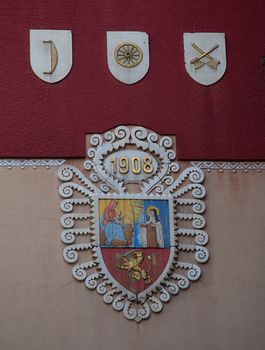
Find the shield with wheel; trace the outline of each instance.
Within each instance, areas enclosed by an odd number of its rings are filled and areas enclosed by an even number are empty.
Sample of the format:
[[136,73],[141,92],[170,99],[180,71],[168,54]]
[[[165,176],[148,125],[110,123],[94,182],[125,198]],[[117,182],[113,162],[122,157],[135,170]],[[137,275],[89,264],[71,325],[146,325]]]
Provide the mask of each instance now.
[[148,34],[144,32],[125,32],[111,31],[107,33],[107,57],[109,70],[116,79],[125,84],[133,84],[141,80],[146,74],[149,68],[149,51]]

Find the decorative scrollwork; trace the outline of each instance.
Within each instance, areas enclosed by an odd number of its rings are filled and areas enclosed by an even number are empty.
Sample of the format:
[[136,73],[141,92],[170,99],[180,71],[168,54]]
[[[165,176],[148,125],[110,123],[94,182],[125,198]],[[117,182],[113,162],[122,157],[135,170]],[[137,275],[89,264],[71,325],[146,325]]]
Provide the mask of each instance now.
[[87,276],[86,271],[87,269],[92,268],[98,265],[97,264],[95,261],[88,261],[88,262],[80,264],[79,266],[79,264],[73,267],[72,272],[74,278],[80,281],[84,280]]
[[102,295],[103,295],[107,292],[106,283],[107,282],[104,282],[100,283],[97,287],[97,292]]
[[[165,193],[172,193],[177,197],[187,192],[192,189],[197,188],[202,188],[199,186],[194,186],[193,184],[199,184],[203,182],[204,180],[204,175],[203,170],[192,167],[188,167],[190,168],[185,169],[175,181],[173,184],[166,189]],[[188,177],[192,184],[192,185],[186,186],[181,190],[174,192],[177,188],[181,188],[180,187],[187,179]]]
[[149,298],[150,302],[151,302],[150,306],[152,311],[156,313],[160,312],[162,310],[163,306],[160,300],[153,296]]
[[171,162],[169,166],[169,170],[170,172],[175,173],[179,171],[179,164],[175,162]]
[[176,231],[176,235],[181,236],[195,236],[195,243],[199,245],[206,245],[208,242],[208,236],[206,232],[202,230],[198,230],[182,228],[180,228]]
[[84,195],[88,197],[90,197],[94,195],[95,194],[84,187],[78,184],[71,182],[70,182],[62,184],[59,188],[59,194],[64,198],[69,198],[73,196],[74,190],[79,193]]
[[175,283],[167,281],[166,284],[168,292],[172,295],[177,295],[179,292],[179,288]]
[[194,255],[197,262],[204,263],[208,261],[209,255],[208,251],[205,247],[189,244],[178,244],[178,248],[183,251],[196,251],[195,255]]
[[134,320],[137,316],[137,311],[136,309],[132,307],[132,303],[129,301],[127,301],[124,306],[123,311],[124,316],[128,319],[130,320]]
[[187,206],[188,205],[192,205],[192,209],[194,213],[201,214],[203,214],[206,208],[204,202],[198,199],[186,199],[178,198],[176,201],[177,205],[183,205]]
[[90,228],[89,230],[88,228],[86,229],[67,229],[62,231],[61,235],[61,239],[63,243],[67,244],[71,244],[75,242],[76,238],[76,236],[88,235],[89,233],[91,236],[92,232]]
[[89,198],[84,198],[82,199],[67,199],[62,201],[60,206],[62,211],[67,212],[65,213],[72,212],[74,208],[74,205],[86,205],[91,203],[91,199]]
[[178,273],[172,273],[171,277],[176,280],[177,280],[177,284],[180,289],[186,289],[188,288],[190,284],[188,278],[185,277],[185,276],[177,274]]
[[158,135],[155,133],[152,132],[147,135],[147,140],[149,143],[153,143],[157,142],[158,138]]
[[191,214],[181,213],[177,213],[176,216],[178,219],[183,220],[188,220],[192,221],[192,223],[193,227],[198,229],[203,228],[205,227],[206,223],[206,222],[203,216],[198,214]]
[[112,303],[114,298],[113,299],[114,290],[112,290],[104,294],[103,299],[106,304],[110,304]]
[[131,134],[133,139],[143,140],[147,138],[148,133],[146,129],[142,127],[135,127],[131,129]]
[[163,185],[159,183],[160,184],[158,184],[152,189],[155,190],[156,193],[161,194],[162,194],[164,190],[164,186]]
[[76,244],[69,246],[68,246],[65,248],[64,249],[63,256],[66,262],[71,263],[75,263],[79,258],[77,251],[81,251],[90,249],[92,248],[92,244],[89,244],[85,243],[83,244]]
[[65,228],[72,228],[74,226],[75,220],[84,220],[90,218],[90,215],[88,214],[78,213],[80,214],[68,214],[62,215],[61,220],[61,226]]
[[[130,135],[130,131],[128,127],[122,126],[118,126],[120,127],[117,127],[114,131],[115,136],[122,141],[121,145],[125,145],[124,141],[125,142],[128,142],[128,139]],[[117,145],[114,146],[117,147]]]
[[166,289],[162,288],[160,291],[160,300],[165,303],[169,302],[170,298],[170,294]]
[[88,160],[84,162],[84,169],[88,171],[91,171],[93,169],[94,165],[94,163],[92,161]]
[[114,300],[112,305],[113,305],[114,310],[119,311],[123,310],[124,306],[124,303],[121,301],[124,300],[124,296],[120,295],[118,295]]
[[138,322],[142,320],[143,318],[143,320],[149,318],[150,314],[150,308],[147,302],[144,302],[144,303],[140,309],[138,309]]
[[[61,181],[68,182],[66,185],[70,186],[74,189],[78,189],[81,193],[86,194],[90,194],[97,193],[99,192],[96,186],[93,185],[83,174],[80,170],[73,166],[68,165],[64,165],[64,166],[60,168],[58,172],[58,176]],[[81,185],[80,187],[76,187],[74,186],[78,184],[70,183],[69,182],[75,177],[90,191],[84,190],[82,191]],[[59,188],[59,193],[62,194],[60,193],[60,189]],[[63,197],[66,198],[68,197]]]
[[73,168],[74,167],[69,166],[65,166],[61,168],[58,171],[58,178],[62,181],[71,181],[74,175]]
[[201,275],[201,270],[199,266],[189,263],[183,262],[179,262],[174,266],[184,269],[188,269],[187,276],[190,281],[194,281],[198,279]]
[[98,279],[102,276],[98,273],[94,273],[96,274],[89,275],[85,280],[85,284],[88,289],[96,289],[98,285],[97,279]]
[[104,136],[107,142],[111,142],[111,143],[115,140],[115,136],[114,132],[110,131],[109,131],[105,133]]
[[94,134],[90,139],[90,144],[95,147],[95,146],[102,145],[103,140],[101,135],[97,134]]
[[171,138],[167,136],[165,136],[161,138],[159,144],[162,147],[164,147],[168,149],[168,148],[172,147],[173,142]]
[[[114,310],[121,311],[126,318],[138,322],[149,318],[152,312],[159,313],[162,309],[164,303],[168,303],[172,298],[188,288],[192,283],[200,278],[202,271],[199,265],[205,263],[209,258],[209,253],[205,246],[208,241],[208,234],[203,230],[206,224],[204,213],[206,209],[204,201],[206,190],[203,185],[204,177],[203,171],[193,166],[188,167],[180,172],[180,165],[175,160],[176,154],[173,148],[174,139],[168,136],[160,136],[156,133],[139,126],[134,127],[120,126],[112,130],[108,131],[103,135],[95,134],[90,137],[89,141],[90,145],[84,165],[85,174],[77,168],[66,163],[58,170],[58,178],[62,183],[59,188],[59,193],[62,198],[60,208],[62,212],[61,223],[63,230],[61,234],[61,240],[65,245],[63,253],[64,260],[70,264],[74,264],[72,274],[75,279],[83,282],[88,289],[97,291],[102,297],[105,303],[112,305]],[[164,269],[156,279],[151,281],[144,269],[138,271],[137,278],[144,276],[147,288],[137,293],[127,289],[113,277],[105,263],[101,250],[100,239],[99,202],[102,198],[107,199],[132,199],[136,201],[143,198],[150,200],[167,200],[170,208],[170,233],[172,233],[169,249],[169,257]],[[132,152],[137,149],[138,155],[145,152],[147,156],[152,157],[157,164],[154,171],[139,181],[138,192],[134,193],[132,189],[125,180],[115,177],[115,173],[110,173],[105,165],[104,160],[108,157],[112,159],[114,152]],[[152,259],[151,254],[147,259]],[[147,260],[146,265],[152,260]]]

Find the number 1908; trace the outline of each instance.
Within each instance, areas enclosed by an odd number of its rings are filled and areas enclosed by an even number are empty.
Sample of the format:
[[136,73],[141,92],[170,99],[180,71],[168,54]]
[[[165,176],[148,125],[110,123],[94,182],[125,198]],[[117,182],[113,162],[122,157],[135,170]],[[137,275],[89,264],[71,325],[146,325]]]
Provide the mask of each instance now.
[[149,174],[153,172],[154,168],[152,163],[152,159],[146,156],[143,160],[139,157],[130,157],[122,156],[120,157],[113,157],[111,160],[112,165],[113,169],[113,173],[116,174],[118,172],[122,174],[126,174],[130,171],[134,174],[139,174],[143,171],[144,173]]

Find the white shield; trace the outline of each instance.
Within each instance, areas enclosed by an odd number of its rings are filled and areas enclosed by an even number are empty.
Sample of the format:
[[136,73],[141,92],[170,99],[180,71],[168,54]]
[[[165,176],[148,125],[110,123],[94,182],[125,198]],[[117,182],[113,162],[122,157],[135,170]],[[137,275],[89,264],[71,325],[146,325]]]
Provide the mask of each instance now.
[[210,85],[215,83],[222,78],[226,70],[226,58],[225,37],[225,33],[184,33],[183,37],[184,41],[184,54],[185,66],[188,73],[195,81],[203,85]]
[[66,77],[72,66],[72,34],[70,30],[30,30],[30,61],[33,72],[42,80],[49,83],[54,83],[59,81]]
[[149,51],[148,34],[144,32],[124,32],[112,31],[107,33],[107,53],[109,70],[116,79],[126,84],[134,84],[143,78],[146,74],[149,68]]

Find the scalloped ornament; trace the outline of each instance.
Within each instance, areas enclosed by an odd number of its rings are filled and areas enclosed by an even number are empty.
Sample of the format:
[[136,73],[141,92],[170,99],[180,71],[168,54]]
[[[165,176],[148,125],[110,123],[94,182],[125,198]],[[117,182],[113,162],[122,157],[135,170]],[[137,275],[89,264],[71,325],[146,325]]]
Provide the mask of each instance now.
[[[73,264],[72,275],[78,281],[83,281],[88,290],[95,290],[101,295],[106,304],[111,304],[114,310],[122,312],[126,319],[139,322],[148,318],[152,312],[157,313],[163,309],[163,304],[169,302],[171,298],[189,287],[190,283],[199,279],[201,272],[200,264],[206,263],[210,255],[205,246],[208,241],[207,233],[203,230],[206,224],[204,217],[205,207],[204,199],[206,191],[203,185],[204,173],[200,168],[189,167],[181,171],[173,148],[174,138],[167,136],[161,136],[142,127],[133,127],[120,126],[102,135],[96,134],[90,136],[86,159],[84,163],[84,172],[74,166],[66,164],[59,169],[58,176],[62,183],[59,188],[59,193],[62,198],[61,205],[62,214],[61,219],[62,232],[61,239],[65,246],[63,254],[66,263]],[[180,261],[178,257],[179,252],[188,257]]]

